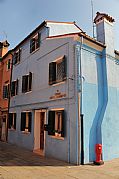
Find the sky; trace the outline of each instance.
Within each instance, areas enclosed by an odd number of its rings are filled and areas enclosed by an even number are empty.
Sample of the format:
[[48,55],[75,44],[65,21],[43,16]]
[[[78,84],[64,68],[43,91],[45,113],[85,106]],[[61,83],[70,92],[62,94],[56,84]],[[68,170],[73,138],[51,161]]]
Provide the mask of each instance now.
[[[92,36],[92,19],[91,0],[0,0],[0,40],[4,40],[7,39],[10,44],[10,49],[14,48],[18,43],[19,43],[31,32],[41,23],[45,20],[63,21],[70,22],[75,21],[79,27],[89,35]],[[109,14],[111,16],[115,19],[114,27],[115,33],[115,49],[119,51],[119,0],[93,0],[94,16],[95,17],[97,11]]]

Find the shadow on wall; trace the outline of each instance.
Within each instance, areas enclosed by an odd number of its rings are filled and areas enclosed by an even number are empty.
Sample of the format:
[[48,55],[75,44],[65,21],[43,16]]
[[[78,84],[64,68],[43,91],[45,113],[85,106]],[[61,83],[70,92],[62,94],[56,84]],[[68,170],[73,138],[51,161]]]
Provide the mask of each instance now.
[[98,105],[97,109],[93,122],[90,132],[89,141],[89,160],[90,162],[95,161],[95,144],[102,144],[102,134],[101,127],[104,116],[106,110],[108,99],[108,94],[107,77],[106,59],[105,56],[105,49],[102,53],[102,57],[101,59],[98,55],[96,59],[97,70],[98,92]]

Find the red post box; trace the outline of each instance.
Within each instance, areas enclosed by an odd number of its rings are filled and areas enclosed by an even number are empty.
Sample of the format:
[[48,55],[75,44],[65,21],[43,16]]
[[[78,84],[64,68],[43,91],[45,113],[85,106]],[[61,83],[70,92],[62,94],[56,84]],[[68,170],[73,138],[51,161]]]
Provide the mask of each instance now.
[[96,160],[94,163],[94,164],[99,165],[105,164],[104,163],[102,160],[102,144],[96,144],[95,146]]

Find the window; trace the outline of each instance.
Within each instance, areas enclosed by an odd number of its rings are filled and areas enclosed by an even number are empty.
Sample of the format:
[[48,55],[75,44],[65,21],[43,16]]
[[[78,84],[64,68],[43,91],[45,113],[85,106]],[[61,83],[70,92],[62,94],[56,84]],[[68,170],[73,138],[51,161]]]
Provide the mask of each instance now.
[[58,60],[55,62],[51,62],[49,65],[49,85],[55,84],[63,81],[66,80],[66,69],[67,71],[66,64],[66,57],[64,56],[62,57]]
[[31,91],[32,87],[32,74],[33,73],[29,72],[29,75],[24,75],[22,78],[22,93],[25,93]]
[[21,54],[21,49],[20,49],[14,53],[13,62],[14,65],[20,62]]
[[65,119],[64,110],[60,110],[62,111],[49,111],[48,124],[49,128],[48,135],[51,135],[60,137],[64,137],[65,135]]
[[8,99],[9,93],[9,84],[7,84],[3,86],[3,99]]
[[12,82],[11,87],[11,96],[14,96],[18,94],[18,78],[17,80]]
[[36,49],[40,47],[41,38],[41,34],[39,33],[38,33],[30,40],[30,53],[31,53],[36,50]]
[[8,128],[11,129],[16,129],[16,113],[9,113],[9,119]]
[[31,132],[32,118],[32,113],[30,112],[22,112],[21,115],[21,131],[30,132]]
[[11,64],[11,60],[10,58],[7,62],[6,67],[8,72],[9,68],[10,70]]

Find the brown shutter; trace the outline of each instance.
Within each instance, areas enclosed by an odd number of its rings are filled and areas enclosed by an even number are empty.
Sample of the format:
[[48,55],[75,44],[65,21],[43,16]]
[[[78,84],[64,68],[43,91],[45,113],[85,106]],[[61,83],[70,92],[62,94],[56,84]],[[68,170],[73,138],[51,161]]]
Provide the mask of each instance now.
[[8,128],[10,129],[13,123],[13,113],[9,113],[9,117],[7,118],[9,118],[8,123]]
[[24,75],[26,76],[22,76],[22,93],[24,93],[28,91],[28,75]]
[[41,39],[41,35],[42,34],[38,33],[38,37],[36,41],[36,48],[39,48],[40,47]]
[[51,85],[55,83],[56,81],[56,62],[51,62],[49,65],[49,85]]
[[29,132],[31,132],[32,122],[32,112],[29,112],[28,114],[29,118],[28,129]]
[[48,127],[49,125],[48,129],[49,127],[48,135],[55,135],[55,111],[49,111],[48,120]]
[[17,96],[18,93],[19,81],[17,78],[16,83],[16,90],[15,88],[16,92],[15,92]]
[[16,113],[14,113],[14,129],[16,129]]
[[66,115],[65,111],[62,111],[62,127],[61,136],[64,137],[66,136]]
[[63,80],[66,80],[67,74],[67,60],[65,55],[63,58],[62,64],[63,62],[63,71],[62,69],[63,76]]
[[13,81],[11,85],[11,96],[15,96],[15,81]]
[[21,131],[25,131],[26,121],[26,114],[27,113],[23,112],[21,114]]
[[29,90],[30,92],[32,88],[32,74],[33,73],[29,72],[29,88],[28,86]]

